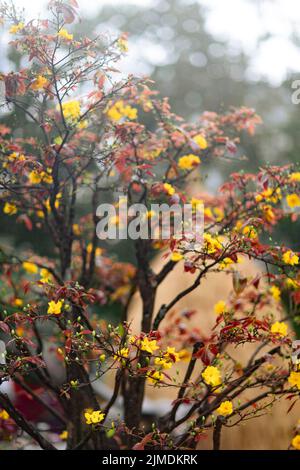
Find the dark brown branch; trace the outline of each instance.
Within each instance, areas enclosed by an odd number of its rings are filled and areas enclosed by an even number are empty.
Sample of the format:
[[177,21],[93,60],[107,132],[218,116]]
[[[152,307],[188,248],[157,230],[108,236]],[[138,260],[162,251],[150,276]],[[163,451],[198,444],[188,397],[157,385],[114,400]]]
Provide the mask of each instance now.
[[220,450],[221,440],[222,422],[220,418],[218,417],[216,421],[213,433],[213,450]]
[[19,427],[28,434],[39,444],[42,449],[47,450],[57,450],[51,443],[40,434],[38,430],[31,425],[25,418],[14,406],[10,400],[7,395],[0,392],[0,404],[2,408],[6,410],[6,411]]

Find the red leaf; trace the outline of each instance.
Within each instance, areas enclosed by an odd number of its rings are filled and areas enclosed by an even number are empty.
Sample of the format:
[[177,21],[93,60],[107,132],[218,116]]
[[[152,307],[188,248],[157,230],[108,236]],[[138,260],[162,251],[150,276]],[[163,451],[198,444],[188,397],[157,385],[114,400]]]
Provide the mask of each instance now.
[[72,339],[70,338],[69,337],[66,341],[65,346],[66,353],[69,354],[71,350],[72,343]]
[[152,440],[152,433],[149,433],[143,438],[141,442],[138,443],[133,446],[133,450],[144,450],[146,444]]
[[87,335],[92,334],[92,331],[90,330],[85,329],[87,330],[83,330],[79,333],[82,335]]

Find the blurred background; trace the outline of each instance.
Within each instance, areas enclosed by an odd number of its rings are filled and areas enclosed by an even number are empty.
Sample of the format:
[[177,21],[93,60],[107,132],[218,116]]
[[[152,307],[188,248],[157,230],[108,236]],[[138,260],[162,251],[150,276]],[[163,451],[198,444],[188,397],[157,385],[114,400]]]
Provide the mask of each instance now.
[[[205,184],[210,191],[214,191],[229,173],[239,170],[256,170],[264,163],[282,164],[288,162],[298,162],[300,147],[300,106],[292,103],[292,82],[300,76],[300,4],[297,0],[93,0],[77,0],[80,8],[81,21],[73,27],[74,33],[90,35],[94,33],[107,32],[116,36],[122,32],[129,32],[129,52],[120,65],[121,73],[132,73],[139,76],[151,76],[162,96],[168,96],[175,112],[191,120],[205,110],[221,112],[232,106],[254,107],[264,120],[255,137],[243,136],[242,143],[243,152],[247,157],[247,161],[235,160],[229,162],[224,160],[214,161],[206,170],[207,176]],[[3,26],[0,30],[1,61],[0,69],[4,71],[21,68],[23,59],[8,47],[9,35]],[[47,0],[14,0],[15,6],[26,8],[26,16],[30,18],[45,14]],[[285,240],[293,249],[300,249],[297,232],[286,224],[276,235],[281,241]],[[7,113],[0,114],[0,122],[16,127],[15,115]],[[19,115],[17,133],[31,132],[26,123],[22,123]],[[21,228],[14,236],[23,240],[24,234]]]

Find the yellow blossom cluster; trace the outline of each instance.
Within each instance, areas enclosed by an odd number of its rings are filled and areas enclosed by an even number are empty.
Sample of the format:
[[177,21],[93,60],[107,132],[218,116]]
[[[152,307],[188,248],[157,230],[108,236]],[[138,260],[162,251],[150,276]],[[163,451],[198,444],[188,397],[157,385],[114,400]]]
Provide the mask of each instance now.
[[285,252],[282,257],[284,263],[290,265],[295,265],[299,263],[299,259],[298,255],[297,255],[291,250],[289,250]]
[[84,414],[84,415],[86,422],[87,425],[91,425],[100,423],[104,420],[105,416],[105,414],[100,410],[86,410],[86,411]]
[[126,38],[124,37],[120,37],[117,41],[117,45],[120,51],[123,52],[128,52],[128,42]]
[[161,372],[157,371],[150,371],[147,375],[148,381],[153,384],[156,385],[162,380],[163,376],[163,374]]
[[228,416],[232,414],[233,412],[233,406],[231,401],[223,401],[220,406],[216,410],[219,415],[224,416]]
[[130,106],[131,105],[125,104],[123,100],[119,100],[116,102],[108,109],[107,114],[108,118],[113,121],[118,121],[122,118],[126,118],[130,120],[133,120],[137,118],[137,109]]
[[48,308],[47,313],[50,314],[58,315],[61,314],[62,309],[64,301],[63,298],[62,300],[54,301],[52,301],[48,302]]
[[234,262],[231,258],[227,257],[223,259],[219,264],[220,269],[225,269],[233,264],[234,264]]
[[169,196],[171,196],[175,194],[175,189],[172,185],[168,183],[164,183],[164,189]]
[[294,193],[286,196],[286,200],[287,204],[290,208],[300,207],[300,197],[295,193]]
[[292,173],[289,177],[289,181],[292,182],[300,182],[300,172],[296,172]]
[[49,82],[47,78],[43,77],[42,75],[38,75],[33,82],[32,81],[31,88],[35,91],[36,91],[44,89],[48,86]]
[[178,161],[178,167],[183,170],[191,170],[195,167],[199,165],[201,162],[200,158],[197,156],[193,154],[189,154],[187,155],[181,156]]
[[117,352],[113,357],[114,360],[122,361],[120,360],[124,359],[128,358],[129,352],[129,348],[123,347],[125,348],[122,348],[118,351]]
[[280,301],[281,297],[281,293],[280,289],[277,286],[273,285],[275,286],[271,286],[269,290],[271,294],[274,299],[274,300],[279,301]]
[[173,262],[177,262],[183,259],[183,255],[180,253],[176,251],[175,251],[173,252],[172,253],[170,258]]
[[68,42],[72,41],[73,39],[73,34],[69,33],[68,32],[65,28],[63,28],[58,32],[57,36],[62,39]]
[[227,307],[226,302],[222,300],[219,300],[214,306],[214,310],[217,315],[219,315],[223,314],[228,310]]
[[222,383],[221,374],[218,368],[214,366],[207,366],[201,375],[206,384],[215,387],[221,384]]
[[289,376],[288,381],[289,382],[291,386],[296,386],[300,391],[300,372],[292,371]]
[[80,117],[81,112],[81,108],[80,103],[78,100],[71,100],[73,101],[68,101],[63,103],[62,105],[62,109],[63,115],[66,121],[69,123],[73,124],[77,122]]
[[193,137],[193,141],[201,148],[199,149],[205,150],[208,146],[207,141],[203,135],[199,134],[198,134]]
[[282,198],[281,189],[279,188],[267,188],[267,189],[263,191],[255,197],[256,202],[267,201],[265,202],[270,202],[276,204]]
[[153,354],[153,352],[160,348],[158,346],[156,340],[152,340],[145,336],[140,342],[140,346],[141,350],[148,352],[149,354]]
[[10,416],[9,415],[6,411],[7,410],[2,409],[1,411],[0,409],[0,419],[4,420],[8,420]]
[[212,235],[208,233],[204,233],[203,237],[204,239],[204,249],[208,254],[212,254],[216,252],[222,248],[222,246],[218,238],[217,237],[213,237]]
[[300,436],[299,434],[297,435],[293,438],[291,443],[294,448],[294,449],[299,450],[300,450]]
[[4,214],[12,216],[13,215],[17,213],[17,206],[13,203],[6,202],[3,209]]
[[288,326],[283,322],[276,321],[276,322],[272,324],[271,329],[271,333],[276,334],[283,337],[287,335],[288,331]]
[[258,236],[257,231],[254,227],[250,225],[249,227],[248,225],[244,227],[242,231],[243,235],[244,235],[248,238],[253,239],[257,239]]
[[23,22],[19,22],[19,23],[12,26],[11,27],[9,31],[10,34],[14,34],[24,29],[24,25],[25,26]]
[[41,277],[39,281],[44,284],[48,284],[51,281],[52,277],[51,273],[46,269],[44,268],[43,267],[40,271],[40,273]]
[[38,271],[38,266],[34,263],[28,261],[24,261],[22,264],[23,269],[28,273],[31,274],[36,274]]
[[29,173],[28,178],[30,183],[34,185],[35,184],[39,184],[42,182],[46,183],[47,184],[51,184],[53,183],[53,179],[51,174],[51,169],[48,169],[47,172],[43,171],[39,172],[35,170],[33,170]]

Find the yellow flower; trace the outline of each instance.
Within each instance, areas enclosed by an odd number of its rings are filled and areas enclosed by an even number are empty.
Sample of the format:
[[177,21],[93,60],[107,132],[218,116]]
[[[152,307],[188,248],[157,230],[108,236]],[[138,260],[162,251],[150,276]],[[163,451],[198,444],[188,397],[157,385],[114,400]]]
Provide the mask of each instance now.
[[210,207],[206,207],[204,210],[204,213],[205,217],[210,218],[212,219],[213,217],[213,213],[211,208]]
[[299,207],[300,205],[300,197],[296,194],[294,193],[286,196],[286,201],[289,207],[292,208]]
[[52,301],[48,302],[48,308],[47,312],[48,314],[52,314],[57,315],[61,313],[61,310],[63,305],[63,301],[62,300],[56,301],[58,302]]
[[7,414],[6,410],[2,409],[1,411],[0,409],[0,419],[4,420],[8,420],[10,417],[8,413]]
[[224,216],[224,212],[221,208],[217,207],[216,206],[213,210],[216,220],[217,221],[219,222],[223,220]]
[[14,34],[18,32],[23,29],[24,29],[24,23],[20,22],[19,23],[12,26],[11,27],[9,31],[10,34]]
[[226,304],[226,302],[222,300],[219,300],[214,306],[214,310],[217,315],[220,315],[225,313],[227,309]]
[[64,430],[59,436],[61,440],[67,440],[68,436],[68,431],[66,430]]
[[117,352],[118,353],[113,356],[114,360],[116,360],[120,361],[120,360],[128,358],[129,353],[129,349],[127,348],[123,348],[121,349]]
[[289,181],[294,182],[300,182],[300,172],[295,172],[291,174],[289,178]]
[[155,340],[149,340],[148,336],[147,338],[146,336],[140,343],[141,350],[145,351],[151,354],[159,348],[157,345],[157,341]]
[[200,163],[201,162],[199,157],[193,154],[187,154],[189,155],[185,155],[179,158],[178,165],[179,168],[185,170],[190,170],[199,165]]
[[44,268],[42,268],[40,272],[41,278],[40,277],[40,282],[45,284],[50,282],[52,277],[51,273],[46,269]]
[[300,450],[300,436],[299,434],[297,435],[292,439],[291,443],[293,447],[297,450]]
[[102,255],[103,251],[100,247],[97,247],[95,251],[95,255],[96,257],[100,257]]
[[287,288],[292,289],[297,289],[299,286],[299,282],[293,279],[289,278],[287,278],[285,282]]
[[22,307],[23,303],[23,300],[19,298],[16,298],[14,301],[14,305],[18,307]]
[[218,238],[214,238],[208,233],[204,233],[204,246],[205,252],[206,250],[208,254],[212,254],[221,249],[222,247],[221,243],[219,242]]
[[120,100],[116,102],[108,109],[107,114],[108,118],[113,121],[118,121],[122,118],[128,118],[129,120],[133,120],[137,118],[137,109],[132,107],[129,105],[125,105],[123,100]]
[[[56,199],[54,204],[56,209],[58,209],[60,205],[60,200],[62,196],[61,192],[56,195]],[[48,212],[52,212],[51,211],[50,199],[49,198],[45,201],[45,205]]]
[[44,216],[44,212],[42,210],[38,210],[36,211],[36,215],[38,218],[42,218],[43,220]]
[[77,121],[80,117],[81,113],[81,109],[80,102],[76,100],[71,100],[73,101],[64,102],[62,105],[62,109],[63,115],[67,122],[68,122],[72,124]]
[[19,154],[15,152],[11,153],[8,157],[8,160],[11,162],[16,160],[20,161],[24,161],[25,160],[25,156],[23,154]]
[[121,52],[128,52],[128,42],[126,38],[122,37],[120,37],[117,42],[117,45]]
[[232,264],[234,264],[234,261],[230,258],[227,257],[223,259],[219,264],[220,269],[225,269]]
[[221,378],[221,374],[218,368],[213,366],[208,366],[201,374],[206,384],[207,384],[214,387],[220,385],[222,382]]
[[73,224],[73,229],[74,235],[79,236],[80,236],[81,232],[79,225],[80,224]]
[[149,373],[148,372],[147,377],[149,382],[155,385],[159,382],[161,381],[163,376],[161,372],[157,371],[153,371]]
[[297,387],[300,391],[300,372],[291,371],[290,376],[289,375],[288,381],[292,387],[297,386]]
[[105,417],[105,414],[100,410],[94,410],[96,411],[91,410],[87,410],[84,414],[86,422],[86,424],[90,425],[97,424],[103,421]]
[[155,365],[157,365],[161,367],[163,369],[170,369],[172,366],[172,362],[171,362],[166,359],[157,357],[154,361]]
[[252,239],[256,239],[257,237],[257,233],[256,229],[252,226],[245,226],[243,229],[242,233],[248,238]]
[[279,301],[281,297],[281,293],[280,289],[276,286],[272,286],[270,289],[270,292],[273,297],[276,301]]
[[100,355],[99,358],[100,362],[104,362],[106,360],[106,356],[104,353]]
[[288,327],[285,322],[280,322],[276,321],[271,327],[271,333],[280,335],[281,336],[286,336],[288,331]]
[[87,248],[86,246],[86,250],[88,254],[92,253],[93,248],[93,244],[92,243],[88,243]]
[[38,90],[46,88],[49,82],[46,78],[41,75],[38,75],[31,85],[31,88],[34,90]]
[[178,353],[179,355],[179,360],[181,360],[185,362],[189,362],[191,358],[191,354],[190,351],[186,350],[187,349],[183,349]]
[[3,209],[3,212],[8,215],[13,215],[17,213],[17,206],[14,204],[7,202],[6,202]]
[[30,274],[36,274],[38,272],[38,268],[36,264],[31,262],[26,262],[26,261],[22,263],[22,265],[25,271]]
[[170,258],[173,262],[177,262],[183,259],[183,255],[181,253],[174,251],[173,253],[172,251],[171,258]]
[[267,201],[268,202],[277,203],[281,198],[282,197],[280,188],[277,188],[276,190],[273,188],[268,188],[259,194],[255,197],[256,202],[260,202],[263,200]]
[[176,362],[180,361],[180,356],[178,352],[177,353],[174,347],[167,347],[167,351],[165,352],[164,357],[171,361],[175,363]]
[[197,135],[193,137],[193,141],[202,149],[206,149],[208,145],[206,140],[201,134],[197,134]]
[[273,211],[271,206],[269,205],[265,205],[263,208],[264,215],[267,222],[272,223],[274,221],[275,217],[275,215]]
[[299,259],[298,255],[296,255],[293,251],[289,250],[284,253],[282,258],[284,262],[285,263],[289,265],[295,265],[299,263]]
[[61,136],[57,136],[54,140],[54,143],[59,146],[62,144],[63,140]]
[[38,172],[34,170],[30,172],[28,176],[29,182],[32,184],[38,184],[42,181],[42,177],[41,173]]
[[49,169],[48,172],[41,172],[41,178],[44,183],[51,184],[53,183],[53,178],[50,173],[49,175]]
[[223,416],[227,416],[232,414],[233,412],[233,406],[231,401],[223,401],[220,406],[216,410],[219,415]]
[[164,185],[163,185],[165,190],[169,196],[170,196],[174,195],[175,191],[175,189],[172,185],[168,183],[164,183]]
[[68,31],[66,29],[62,28],[57,35],[59,37],[67,41],[72,41],[73,39],[73,34],[68,33]]
[[203,200],[193,197],[192,198],[190,202],[190,205],[191,203],[193,209],[196,210],[198,206],[202,205],[203,204]]

